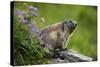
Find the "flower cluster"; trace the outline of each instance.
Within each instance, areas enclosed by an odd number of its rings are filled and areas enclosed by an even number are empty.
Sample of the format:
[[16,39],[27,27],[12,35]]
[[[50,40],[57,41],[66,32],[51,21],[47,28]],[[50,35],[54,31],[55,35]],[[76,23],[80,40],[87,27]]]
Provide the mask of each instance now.
[[38,8],[36,7],[30,6],[28,7],[30,15],[33,16],[38,17]]
[[[38,10],[39,12],[38,7],[28,6],[27,10],[28,8],[28,12],[27,12],[20,10],[16,11],[16,15],[17,15],[19,19],[20,17],[20,19],[23,24],[27,24],[27,25],[31,31],[31,32],[35,34],[37,31],[38,33],[38,28],[36,24],[36,21],[33,19],[39,17],[38,13],[39,15]],[[42,17],[40,18],[41,22],[45,22],[45,21],[44,17]]]
[[16,10],[14,14],[14,23],[15,21],[14,26],[14,39],[13,37],[14,41],[14,46],[15,44],[14,49],[14,53],[15,57],[14,58],[15,60],[14,65],[25,65],[36,64],[40,64],[44,63],[42,64],[46,63],[44,64],[48,63],[48,59],[46,57],[46,50],[42,48],[41,49],[40,42],[38,34],[40,27],[39,28],[37,24],[39,23],[42,24],[42,22],[46,22],[45,21],[44,17],[40,17],[39,12],[39,11],[38,7],[28,6],[27,2],[26,4],[25,2],[25,9],[23,8],[19,10]]
[[25,12],[20,10],[19,10],[17,11],[16,12],[17,16],[18,14],[18,18],[20,18],[22,20],[24,17]]

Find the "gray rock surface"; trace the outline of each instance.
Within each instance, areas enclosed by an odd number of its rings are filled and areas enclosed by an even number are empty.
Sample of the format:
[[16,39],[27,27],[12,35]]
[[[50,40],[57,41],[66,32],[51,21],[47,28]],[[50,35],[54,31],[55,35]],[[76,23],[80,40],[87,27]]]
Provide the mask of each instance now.
[[[72,50],[65,50],[57,52],[60,53],[58,54],[62,56],[61,57],[53,58],[50,59],[51,64],[56,63],[63,63],[76,62],[88,62],[92,61],[92,58],[82,55]],[[63,56],[63,60],[62,58]]]

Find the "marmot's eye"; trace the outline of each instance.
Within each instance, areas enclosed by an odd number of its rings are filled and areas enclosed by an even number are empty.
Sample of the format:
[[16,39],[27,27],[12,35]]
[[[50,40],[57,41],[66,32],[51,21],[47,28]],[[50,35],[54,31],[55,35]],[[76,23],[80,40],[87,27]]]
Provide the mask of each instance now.
[[70,20],[67,22],[72,23],[74,22]]
[[76,27],[77,24],[70,20],[69,20],[67,24],[67,25],[69,28],[73,28]]

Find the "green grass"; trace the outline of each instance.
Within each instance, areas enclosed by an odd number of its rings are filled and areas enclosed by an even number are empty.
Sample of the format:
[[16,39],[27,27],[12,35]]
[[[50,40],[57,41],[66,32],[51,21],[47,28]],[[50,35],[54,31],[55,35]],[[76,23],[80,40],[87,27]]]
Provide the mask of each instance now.
[[[70,49],[72,49],[84,55],[91,57],[95,60],[97,59],[97,7],[95,6],[88,6],[76,5],[72,5],[66,4],[68,5],[56,4],[41,3],[25,2],[15,2],[14,5],[14,13],[18,10],[22,10],[27,12],[28,10],[27,11],[27,6],[33,5],[31,6],[37,6],[39,10],[39,17],[35,18],[34,19],[38,22],[36,23],[40,29],[43,28],[48,25],[58,23],[60,21],[62,21],[66,19],[70,19],[76,21],[78,25],[74,32],[72,36],[69,40],[68,42],[68,46],[66,46]],[[28,30],[29,30],[27,26],[23,25],[21,30],[20,26],[21,24],[18,18],[17,19],[15,14],[14,17],[15,15],[14,22],[14,34],[15,34],[17,39],[15,39],[14,47],[15,46],[17,46],[13,49],[20,51],[18,52],[14,52],[17,53],[15,57],[17,56],[17,58],[21,58],[22,59],[18,59],[15,61],[17,66],[18,63],[19,65],[24,64],[41,64],[41,63],[43,64],[48,63],[48,60],[43,57],[43,53],[45,53],[41,50],[36,56],[30,54],[34,54],[36,52],[34,51],[39,49],[37,48],[41,48],[37,45],[38,42],[36,43],[34,42],[34,38],[32,38],[30,33],[28,33],[29,31],[26,30]],[[43,23],[39,21],[40,17],[44,17],[45,18],[45,22]],[[28,32],[26,33],[25,31],[27,31]],[[35,47],[33,46],[34,43]],[[23,61],[20,63],[18,62]],[[28,37],[28,42],[27,40]],[[24,47],[23,45],[24,42]],[[22,31],[23,29],[24,31]],[[37,47],[35,46],[37,46],[39,47]],[[21,51],[22,49],[22,53]],[[37,52],[39,51],[36,51]]]

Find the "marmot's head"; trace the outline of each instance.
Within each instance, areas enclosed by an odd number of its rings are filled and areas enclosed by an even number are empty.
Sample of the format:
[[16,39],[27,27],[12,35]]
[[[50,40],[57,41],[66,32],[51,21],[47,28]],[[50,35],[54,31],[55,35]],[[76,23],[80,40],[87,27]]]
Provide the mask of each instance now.
[[63,21],[63,30],[69,32],[71,34],[74,30],[76,28],[77,24],[76,22],[71,20],[66,20],[68,21]]

